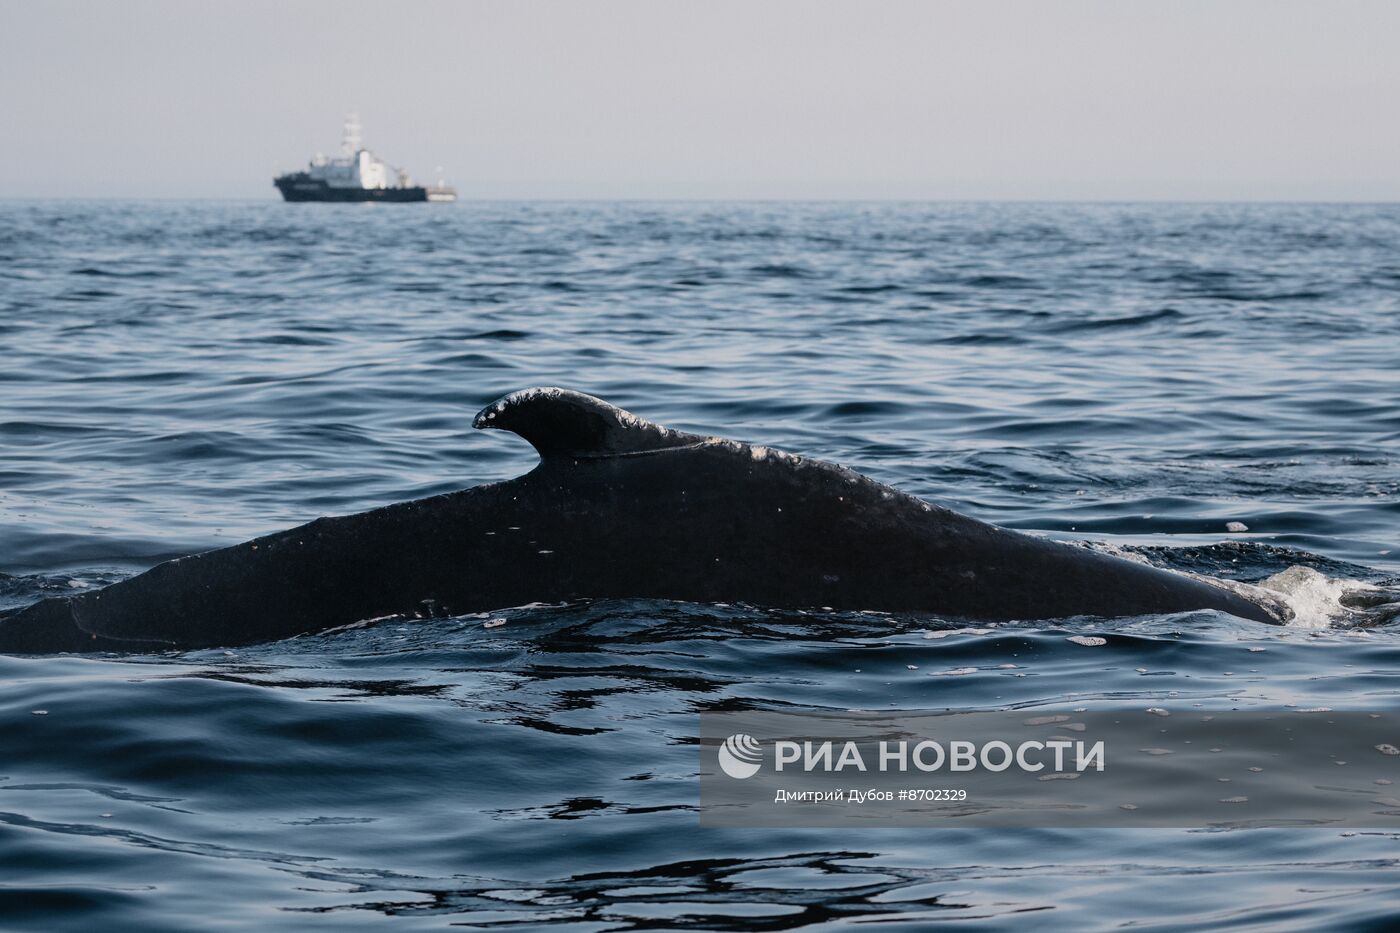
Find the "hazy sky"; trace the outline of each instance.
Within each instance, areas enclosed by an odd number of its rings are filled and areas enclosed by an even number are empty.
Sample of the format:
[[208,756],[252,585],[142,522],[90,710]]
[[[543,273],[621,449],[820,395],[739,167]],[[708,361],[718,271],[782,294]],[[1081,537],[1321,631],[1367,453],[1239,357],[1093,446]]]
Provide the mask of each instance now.
[[345,110],[360,111],[368,146],[424,178],[439,164],[465,197],[1241,199],[1400,200],[1400,2],[1252,0],[976,0],[895,2],[591,0],[173,2],[0,0],[0,196],[274,197],[273,171],[299,168],[316,150],[335,151]]

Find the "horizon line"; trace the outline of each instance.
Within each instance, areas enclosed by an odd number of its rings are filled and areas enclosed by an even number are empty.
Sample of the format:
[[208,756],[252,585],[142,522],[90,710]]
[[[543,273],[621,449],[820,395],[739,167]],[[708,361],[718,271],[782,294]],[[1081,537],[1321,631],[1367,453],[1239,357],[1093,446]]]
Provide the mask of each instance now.
[[[616,197],[594,196],[555,197],[537,196],[505,197],[458,197],[455,203],[757,203],[821,204],[825,203],[872,204],[1016,204],[1107,205],[1150,204],[1173,205],[1327,205],[1376,206],[1400,204],[1400,195],[1378,199],[1295,198],[1041,198],[1031,197],[1009,198],[869,197]],[[176,201],[187,202],[226,202],[280,204],[288,203],[274,197],[200,195],[12,195],[0,193],[0,202],[91,201],[116,202]],[[350,202],[336,206],[346,207],[379,206],[373,202]]]

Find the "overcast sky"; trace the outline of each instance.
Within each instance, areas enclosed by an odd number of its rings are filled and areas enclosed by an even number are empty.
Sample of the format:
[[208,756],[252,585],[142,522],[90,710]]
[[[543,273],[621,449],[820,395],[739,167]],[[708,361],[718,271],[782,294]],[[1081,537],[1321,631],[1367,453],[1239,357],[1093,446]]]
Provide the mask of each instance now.
[[466,198],[667,198],[1172,199],[1400,200],[1400,3],[1393,0],[1103,0],[856,0],[841,2],[758,0],[535,0],[198,2],[0,0],[0,196],[274,197],[273,171],[299,168],[316,151],[334,152],[344,111],[359,110],[369,147],[424,179],[439,165]]

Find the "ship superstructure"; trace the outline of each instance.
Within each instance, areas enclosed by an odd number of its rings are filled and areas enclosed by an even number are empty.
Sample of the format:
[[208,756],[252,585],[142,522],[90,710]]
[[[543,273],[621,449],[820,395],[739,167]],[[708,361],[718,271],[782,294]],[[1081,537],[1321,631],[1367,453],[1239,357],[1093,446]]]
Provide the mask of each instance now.
[[456,190],[441,183],[426,187],[415,184],[406,172],[383,161],[363,145],[362,128],[357,114],[351,113],[345,119],[339,155],[327,157],[319,153],[311,160],[306,170],[279,176],[273,181],[285,200],[291,202],[433,202],[456,201]]

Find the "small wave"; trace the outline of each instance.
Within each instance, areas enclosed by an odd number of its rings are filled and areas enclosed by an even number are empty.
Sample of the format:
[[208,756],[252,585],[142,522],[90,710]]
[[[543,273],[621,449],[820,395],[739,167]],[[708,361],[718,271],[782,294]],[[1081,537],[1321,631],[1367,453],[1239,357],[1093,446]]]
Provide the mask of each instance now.
[[89,301],[117,297],[118,293],[112,291],[100,289],[81,289],[66,292],[59,296],[61,300],[84,301]]
[[245,342],[257,344],[280,346],[334,346],[335,340],[306,336],[297,334],[274,333],[245,338]]
[[814,274],[809,270],[795,265],[785,264],[761,264],[750,267],[748,271],[755,274],[780,278],[806,278]]
[[884,415],[891,414],[906,407],[898,403],[886,401],[849,401],[829,406],[825,411],[826,416],[834,418],[843,418],[876,415]]
[[491,340],[514,341],[527,339],[531,336],[528,332],[510,329],[497,329],[472,334],[461,338],[469,340]]
[[840,292],[855,294],[878,294],[902,291],[902,286],[891,284],[880,284],[876,285],[854,285],[844,287],[836,290]]
[[1029,343],[1026,339],[1016,334],[1008,333],[973,333],[941,338],[932,342],[939,344],[953,346],[1014,346]]
[[1059,333],[1088,332],[1138,327],[1161,322],[1182,321],[1187,316],[1172,308],[1164,308],[1156,311],[1136,315],[1071,321],[1053,325],[1048,330]]
[[19,438],[37,438],[50,439],[103,433],[105,429],[94,425],[54,423],[41,423],[25,421],[12,421],[8,422],[0,422],[0,437]]
[[1037,283],[1033,280],[1018,275],[987,274],[970,276],[961,283],[974,288],[997,288],[1028,289],[1037,287]]
[[70,595],[90,589],[96,589],[117,581],[118,576],[98,571],[87,571],[80,574],[66,574],[62,573],[13,575],[0,573],[0,612],[12,610],[49,597]]
[[117,271],[87,266],[73,270],[70,274],[94,277],[131,278],[160,278],[164,273],[151,270]]

